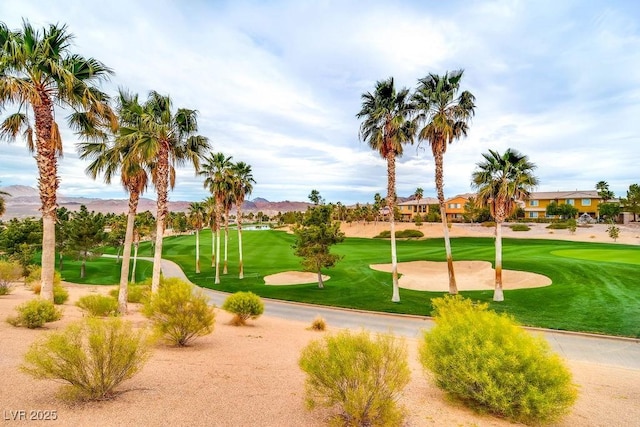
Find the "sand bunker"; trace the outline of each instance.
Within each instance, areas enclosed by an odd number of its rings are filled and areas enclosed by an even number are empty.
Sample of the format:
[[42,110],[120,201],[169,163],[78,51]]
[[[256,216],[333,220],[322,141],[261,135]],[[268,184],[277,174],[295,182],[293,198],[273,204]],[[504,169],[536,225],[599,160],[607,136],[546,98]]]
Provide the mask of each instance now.
[[[289,271],[266,276],[265,275],[264,280],[266,285],[291,285],[313,283],[318,283],[318,278],[317,273],[309,272]],[[322,275],[323,282],[329,280],[330,276]]]
[[[398,263],[398,272],[401,276],[398,283],[401,288],[425,291],[448,291],[448,274],[446,262],[415,261],[411,262]],[[490,262],[482,261],[454,261],[454,269],[458,290],[485,290],[494,288],[495,271]],[[551,285],[552,281],[546,276],[530,272],[503,270],[502,275],[504,289],[533,288]],[[391,264],[376,264],[369,266],[373,269],[387,272],[391,272]]]

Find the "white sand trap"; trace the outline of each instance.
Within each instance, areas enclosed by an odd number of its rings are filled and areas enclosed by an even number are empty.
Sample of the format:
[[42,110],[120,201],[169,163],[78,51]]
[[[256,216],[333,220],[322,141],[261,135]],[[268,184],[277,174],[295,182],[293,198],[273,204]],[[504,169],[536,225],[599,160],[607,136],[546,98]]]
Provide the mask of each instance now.
[[[425,291],[448,291],[449,287],[447,262],[417,261],[398,263],[398,273],[402,275],[398,283],[401,288]],[[495,272],[490,262],[482,261],[454,261],[454,271],[458,290],[485,290],[494,288]],[[551,285],[552,281],[546,276],[534,273],[521,271],[503,270],[502,274],[503,284],[503,289],[531,288]],[[391,272],[391,264],[370,264],[370,268],[381,271]]]
[[[313,283],[318,283],[318,277],[317,273],[309,272],[289,271],[266,276],[265,275],[264,280],[266,285],[291,285]],[[331,276],[322,275],[323,282],[329,280]]]

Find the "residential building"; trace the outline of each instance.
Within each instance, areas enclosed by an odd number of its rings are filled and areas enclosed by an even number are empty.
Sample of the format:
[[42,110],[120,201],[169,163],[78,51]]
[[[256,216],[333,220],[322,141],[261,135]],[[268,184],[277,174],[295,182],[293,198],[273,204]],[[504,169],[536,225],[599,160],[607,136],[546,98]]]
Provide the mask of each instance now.
[[445,211],[448,221],[461,221],[465,212],[464,208],[469,199],[477,195],[474,193],[463,193],[465,194],[460,194],[446,200],[445,203]]
[[429,205],[438,204],[438,200],[434,198],[426,197],[428,198],[422,198],[419,200],[415,199],[402,202],[398,203],[397,206],[400,212],[401,217],[401,221],[406,221],[408,222],[413,221],[416,215],[420,215],[424,217],[429,211]]
[[567,204],[574,206],[578,211],[578,215],[587,214],[593,218],[597,218],[598,206],[602,201],[596,190],[577,191],[534,192],[531,193],[529,198],[525,202],[525,218],[529,219],[542,218],[546,218],[546,209],[549,204],[553,202],[557,203],[558,205]]

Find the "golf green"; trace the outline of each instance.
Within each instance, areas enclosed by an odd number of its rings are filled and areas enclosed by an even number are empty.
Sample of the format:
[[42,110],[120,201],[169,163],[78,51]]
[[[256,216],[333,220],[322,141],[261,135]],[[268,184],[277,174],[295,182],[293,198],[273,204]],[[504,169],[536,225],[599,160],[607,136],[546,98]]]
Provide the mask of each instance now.
[[640,265],[640,248],[636,249],[611,250],[603,249],[568,249],[551,251],[551,254],[557,256],[584,260],[608,262],[613,262]]

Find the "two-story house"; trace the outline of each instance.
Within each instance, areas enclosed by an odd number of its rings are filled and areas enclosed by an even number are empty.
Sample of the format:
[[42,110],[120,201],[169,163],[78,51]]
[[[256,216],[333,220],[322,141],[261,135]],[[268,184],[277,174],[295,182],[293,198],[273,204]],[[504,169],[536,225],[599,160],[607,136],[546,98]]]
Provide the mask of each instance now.
[[463,193],[465,194],[460,194],[446,200],[445,203],[445,209],[447,220],[451,221],[462,220],[465,212],[465,205],[469,199],[476,196],[475,193]]
[[552,201],[559,205],[564,204],[569,204],[575,207],[579,211],[578,215],[587,214],[593,218],[597,218],[598,206],[602,201],[596,190],[580,191],[533,192],[531,193],[529,198],[525,202],[525,218],[542,218],[546,217],[546,209]]
[[428,198],[422,198],[419,200],[416,199],[398,203],[397,205],[400,212],[401,217],[401,221],[413,221],[417,214],[423,216],[429,212],[429,205],[438,204],[438,200],[434,198],[426,197]]

